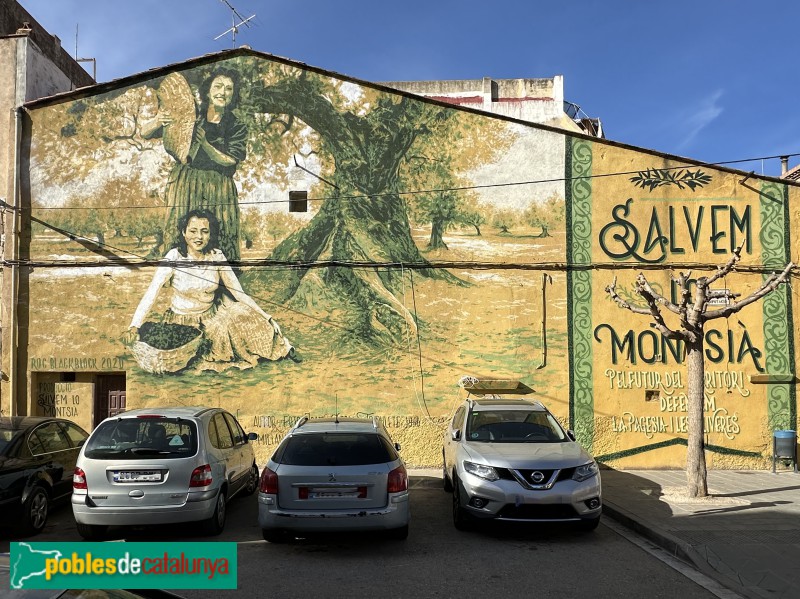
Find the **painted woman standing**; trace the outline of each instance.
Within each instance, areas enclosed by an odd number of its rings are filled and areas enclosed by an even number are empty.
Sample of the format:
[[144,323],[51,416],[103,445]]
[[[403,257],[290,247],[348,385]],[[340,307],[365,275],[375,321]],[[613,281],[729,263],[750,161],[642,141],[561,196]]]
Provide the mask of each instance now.
[[[219,222],[219,248],[229,261],[240,261],[239,233],[240,225],[240,211],[238,203],[238,192],[233,177],[238,165],[246,157],[247,127],[232,113],[239,101],[239,79],[235,72],[220,68],[204,81],[199,91],[201,103],[195,126],[191,145],[185,162],[177,161],[169,175],[165,195],[169,211],[164,231],[168,236],[177,229],[177,224],[185,214],[192,210],[203,209],[210,211]],[[155,119],[143,127],[142,133],[147,139],[163,133],[163,128],[172,124],[176,116],[161,109]],[[167,248],[175,244],[179,239],[165,238]]]

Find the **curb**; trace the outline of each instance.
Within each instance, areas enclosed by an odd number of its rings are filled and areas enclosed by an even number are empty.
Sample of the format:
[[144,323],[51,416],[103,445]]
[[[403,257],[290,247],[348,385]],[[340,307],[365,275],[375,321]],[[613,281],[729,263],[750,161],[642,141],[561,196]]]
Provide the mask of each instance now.
[[643,521],[625,509],[604,500],[603,509],[603,515],[611,518],[670,553],[674,557],[688,564],[710,578],[714,579],[723,586],[749,599],[763,599],[762,595],[756,594],[715,570],[690,544],[669,533]]

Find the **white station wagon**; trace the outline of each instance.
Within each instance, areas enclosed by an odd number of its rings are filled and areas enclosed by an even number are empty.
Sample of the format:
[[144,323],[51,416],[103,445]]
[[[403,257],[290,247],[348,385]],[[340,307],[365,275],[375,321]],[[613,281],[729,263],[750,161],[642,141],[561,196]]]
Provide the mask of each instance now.
[[297,534],[327,531],[384,531],[389,536],[401,540],[407,538],[410,515],[407,471],[398,453],[399,445],[393,443],[377,419],[333,418],[308,419],[303,417],[288,433],[262,471],[258,499],[258,518],[264,539],[270,542],[282,542]]

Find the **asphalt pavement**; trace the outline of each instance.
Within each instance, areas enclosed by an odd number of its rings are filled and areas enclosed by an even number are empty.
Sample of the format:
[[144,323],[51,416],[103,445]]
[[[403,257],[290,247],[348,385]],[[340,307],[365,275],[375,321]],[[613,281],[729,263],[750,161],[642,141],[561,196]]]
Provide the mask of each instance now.
[[[601,469],[604,504],[603,518],[617,521],[741,596],[753,599],[795,599],[800,597],[800,475],[791,469],[776,472],[715,470],[708,471],[709,498],[693,499],[686,496],[686,473],[678,470],[623,470]],[[413,470],[408,473],[438,486],[441,470]],[[0,551],[8,551],[8,543],[2,542]],[[242,518],[251,514],[242,509]],[[247,533],[255,525],[248,522]]]
[[692,499],[686,495],[686,472],[670,470],[624,471],[602,469],[604,517],[615,519],[742,596],[750,598],[797,599],[800,595],[800,476],[791,469],[776,472],[713,470],[707,474],[709,497]]

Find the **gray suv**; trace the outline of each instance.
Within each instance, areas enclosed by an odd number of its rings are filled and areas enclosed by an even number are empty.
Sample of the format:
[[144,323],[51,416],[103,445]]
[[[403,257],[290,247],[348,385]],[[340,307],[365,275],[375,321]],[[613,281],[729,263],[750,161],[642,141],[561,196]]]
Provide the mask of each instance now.
[[601,481],[597,463],[576,441],[571,431],[565,431],[554,416],[539,402],[501,396],[514,386],[503,385],[494,388],[489,381],[477,390],[481,395],[468,397],[457,410],[445,433],[443,452],[444,491],[452,493],[452,510],[454,525],[460,530],[466,529],[478,519],[523,522],[573,522],[584,529],[593,530],[598,524],[602,513]]
[[88,540],[103,536],[109,525],[155,525],[169,523],[200,521],[208,534],[217,535],[224,529],[227,502],[237,494],[253,494],[257,488],[259,477],[251,441],[257,437],[255,433],[247,434],[233,415],[223,409],[200,407],[142,408],[122,413],[100,423],[83,446],[74,471],[71,503],[79,534]]

